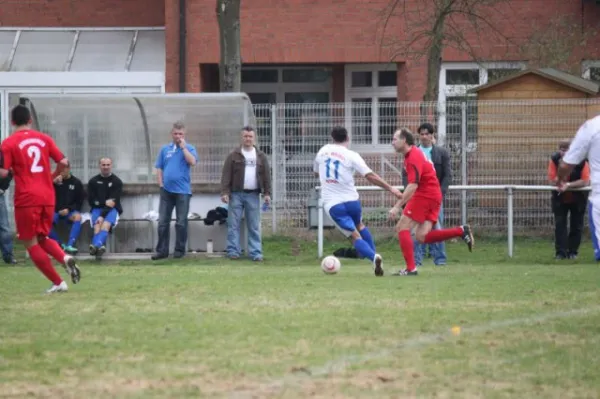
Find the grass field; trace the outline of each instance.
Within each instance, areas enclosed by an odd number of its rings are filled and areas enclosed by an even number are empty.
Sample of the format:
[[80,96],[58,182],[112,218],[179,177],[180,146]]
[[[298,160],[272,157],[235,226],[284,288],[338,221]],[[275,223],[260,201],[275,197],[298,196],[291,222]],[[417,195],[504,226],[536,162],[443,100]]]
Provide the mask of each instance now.
[[[600,391],[600,268],[589,261],[592,250],[584,244],[581,261],[552,261],[552,243],[518,239],[513,260],[506,259],[506,241],[478,242],[475,253],[469,254],[462,243],[448,244],[449,266],[440,268],[427,263],[416,277],[390,277],[390,271],[401,266],[401,255],[394,242],[380,244],[387,276],[376,279],[366,261],[344,259],[340,275],[324,276],[315,257],[315,244],[278,240],[265,243],[265,264],[220,259],[156,263],[82,264],[82,283],[70,286],[69,293],[50,296],[40,295],[49,285],[33,267],[0,267],[0,312],[0,398],[181,398],[213,397],[256,398],[390,398],[413,397],[460,398],[597,398]],[[341,245],[326,244],[327,253]]]

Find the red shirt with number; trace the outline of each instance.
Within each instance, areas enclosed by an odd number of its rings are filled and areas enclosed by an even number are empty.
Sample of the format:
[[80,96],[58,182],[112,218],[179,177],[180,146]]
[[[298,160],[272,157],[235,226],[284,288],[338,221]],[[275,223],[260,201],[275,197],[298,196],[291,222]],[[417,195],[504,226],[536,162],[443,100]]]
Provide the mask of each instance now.
[[409,184],[414,183],[418,185],[416,190],[411,199],[425,199],[442,201],[442,196],[441,187],[439,183],[433,163],[429,161],[423,152],[415,146],[404,156],[404,168],[407,174]]
[[1,147],[3,159],[3,169],[12,169],[15,182],[14,204],[15,208],[22,207],[55,206],[55,197],[50,160],[51,158],[58,163],[65,157],[51,137],[39,131],[29,129],[17,131],[3,141]]

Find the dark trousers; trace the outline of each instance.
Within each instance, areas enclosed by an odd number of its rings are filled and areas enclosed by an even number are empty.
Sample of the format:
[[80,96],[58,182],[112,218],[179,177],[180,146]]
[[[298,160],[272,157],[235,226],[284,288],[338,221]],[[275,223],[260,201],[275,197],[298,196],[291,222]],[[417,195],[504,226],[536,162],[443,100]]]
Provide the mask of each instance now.
[[189,206],[191,195],[187,194],[178,194],[169,192],[161,188],[159,208],[158,237],[158,242],[156,248],[156,252],[161,255],[169,255],[170,233],[170,224],[174,207],[176,215],[175,234],[176,233],[174,253],[178,255],[184,255],[186,252],[188,221]]
[[558,203],[553,205],[553,211],[555,219],[555,247],[556,255],[566,257],[570,255],[577,255],[581,241],[585,212],[585,204],[575,202],[573,203]]

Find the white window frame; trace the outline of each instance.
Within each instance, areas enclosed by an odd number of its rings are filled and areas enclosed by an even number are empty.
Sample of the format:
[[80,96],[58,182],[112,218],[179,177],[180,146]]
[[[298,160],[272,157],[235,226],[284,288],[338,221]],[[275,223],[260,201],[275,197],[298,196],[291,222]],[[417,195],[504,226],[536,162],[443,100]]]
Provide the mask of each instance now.
[[600,60],[586,60],[582,62],[582,78],[590,80],[591,78],[591,68],[600,68]]
[[[480,63],[474,62],[443,62],[440,70],[439,83],[438,109],[439,113],[438,130],[438,142],[443,145],[445,141],[446,133],[446,126],[445,105],[447,97],[466,96],[476,98],[475,94],[468,94],[469,90],[488,83],[488,69],[526,69],[527,63],[523,61],[506,61],[504,62],[484,62]],[[446,85],[446,70],[479,70],[479,84],[473,85]]]
[[[394,63],[378,63],[376,64],[349,64],[345,65],[345,122],[348,132],[352,132],[352,100],[360,98],[371,98],[371,125],[372,139],[371,144],[359,144],[351,146],[353,149],[362,152],[376,151],[379,152],[391,152],[393,151],[389,143],[379,143],[379,98],[394,98],[397,102],[398,90],[397,86],[378,87],[378,72],[383,71],[394,71],[397,73],[398,64]],[[352,87],[352,72],[372,72],[372,87]]]
[[309,65],[305,66],[253,66],[243,67],[244,70],[278,70],[278,82],[268,83],[242,83],[241,89],[245,93],[276,93],[276,104],[285,104],[285,93],[319,92],[328,93],[330,104],[333,93],[333,80],[332,76],[326,82],[298,83],[285,83],[282,81],[283,70],[298,70],[316,68],[328,69],[332,73],[332,67],[322,67],[319,65]]

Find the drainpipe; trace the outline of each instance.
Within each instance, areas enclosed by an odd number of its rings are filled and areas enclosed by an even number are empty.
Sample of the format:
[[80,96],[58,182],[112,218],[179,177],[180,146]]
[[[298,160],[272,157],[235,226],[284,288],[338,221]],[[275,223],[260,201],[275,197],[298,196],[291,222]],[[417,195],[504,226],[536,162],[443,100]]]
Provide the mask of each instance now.
[[187,34],[186,29],[186,0],[179,0],[179,92],[186,92],[186,38]]

